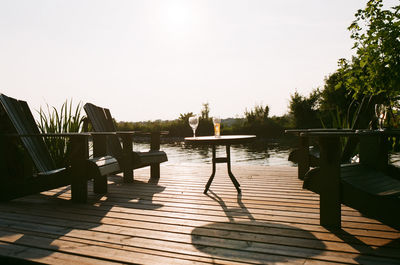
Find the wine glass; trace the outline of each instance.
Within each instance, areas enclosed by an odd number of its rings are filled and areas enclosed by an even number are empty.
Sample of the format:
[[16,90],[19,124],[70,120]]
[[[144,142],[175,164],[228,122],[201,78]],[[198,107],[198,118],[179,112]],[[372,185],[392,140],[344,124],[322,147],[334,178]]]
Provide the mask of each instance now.
[[194,139],[196,137],[195,132],[198,126],[199,122],[199,118],[196,114],[195,116],[189,117],[189,124],[191,127],[193,131],[193,135]]
[[383,125],[386,118],[386,112],[387,114],[386,106],[383,104],[375,104],[375,114],[378,119],[379,129],[379,130],[383,130]]

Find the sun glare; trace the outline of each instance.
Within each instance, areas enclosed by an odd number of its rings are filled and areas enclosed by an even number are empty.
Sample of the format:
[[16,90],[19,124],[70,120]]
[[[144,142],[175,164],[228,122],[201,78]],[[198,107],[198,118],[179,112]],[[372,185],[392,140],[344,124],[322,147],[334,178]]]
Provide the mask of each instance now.
[[170,2],[167,2],[164,6],[163,10],[161,10],[164,14],[164,21],[163,21],[168,28],[177,29],[177,30],[181,30],[185,28],[190,24],[192,20],[194,15],[192,11],[192,7],[189,2],[181,1],[174,1]]

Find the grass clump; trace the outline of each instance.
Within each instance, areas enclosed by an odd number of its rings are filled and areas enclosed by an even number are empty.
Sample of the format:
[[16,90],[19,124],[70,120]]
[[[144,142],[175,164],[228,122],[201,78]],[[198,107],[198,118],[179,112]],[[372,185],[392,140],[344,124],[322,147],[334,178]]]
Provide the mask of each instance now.
[[[82,115],[82,106],[81,102],[74,108],[72,98],[70,101],[66,100],[58,110],[55,106],[50,107],[47,103],[47,107],[45,110],[41,108],[38,112],[39,114],[39,119],[37,122],[39,129],[41,133],[59,133],[82,132],[84,120],[85,116]],[[62,167],[66,166],[70,150],[70,145],[68,137],[46,137],[44,140],[57,167]]]

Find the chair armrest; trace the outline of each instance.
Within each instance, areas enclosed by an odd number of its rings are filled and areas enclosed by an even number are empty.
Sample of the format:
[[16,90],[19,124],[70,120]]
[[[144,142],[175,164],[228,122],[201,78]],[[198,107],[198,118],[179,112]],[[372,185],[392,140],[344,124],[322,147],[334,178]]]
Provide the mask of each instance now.
[[149,132],[131,131],[119,131],[115,133],[122,138],[124,150],[126,152],[130,152],[127,150],[132,150],[132,146],[133,136],[150,136],[150,150],[152,151],[156,151],[160,150],[160,137],[163,135],[167,135],[170,133],[167,131],[154,131],[150,133]]
[[300,135],[300,133],[306,132],[309,130],[305,129],[289,129],[285,130],[285,133],[288,134],[293,134]]
[[119,136],[121,137],[128,136],[139,135],[143,133],[139,131],[116,131],[115,133]]
[[40,133],[38,134],[0,134],[0,136],[13,137],[88,137],[91,135],[88,133]]
[[89,132],[90,135],[95,136],[106,136],[113,135],[117,135],[117,133],[115,132]]
[[121,136],[123,135],[127,135],[144,136],[150,136],[152,133],[156,133],[160,135],[168,135],[169,133],[169,131],[159,131],[151,132],[133,131],[117,131],[116,134]]
[[89,133],[50,133],[28,134],[19,134],[13,133],[11,134],[0,134],[0,137],[4,136],[7,137],[23,138],[30,137],[67,137],[71,139],[71,159],[72,165],[80,164],[82,160],[88,159],[88,139],[90,135]]
[[290,134],[288,133],[292,134],[301,135],[302,133],[319,132],[327,132],[325,133],[334,132],[340,133],[343,132],[355,132],[355,130],[353,129],[346,129],[328,128],[313,128],[309,129],[291,129],[285,130],[285,133]]

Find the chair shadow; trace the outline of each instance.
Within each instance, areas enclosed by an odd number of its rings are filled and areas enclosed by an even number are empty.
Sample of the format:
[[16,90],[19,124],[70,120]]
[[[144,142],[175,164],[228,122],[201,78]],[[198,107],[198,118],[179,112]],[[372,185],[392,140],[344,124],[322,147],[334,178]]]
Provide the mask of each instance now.
[[[206,225],[194,228],[191,233],[191,242],[195,248],[214,257],[226,258],[246,262],[266,263],[289,262],[299,258],[303,259],[321,254],[326,248],[325,244],[311,233],[305,230],[297,228],[293,226],[256,220],[242,200],[242,194],[238,194],[236,201],[238,206],[232,207],[228,207],[224,200],[209,189],[207,196],[218,203],[221,207],[229,221],[227,222],[213,222]],[[297,243],[291,244],[291,241],[300,241],[298,240],[312,244],[312,250],[307,253],[302,253],[296,245]]]
[[353,259],[361,264],[371,263],[370,257],[372,256],[381,257],[385,257],[386,262],[390,262],[391,259],[393,259],[393,264],[399,264],[400,253],[396,257],[390,256],[394,249],[400,250],[400,238],[394,239],[384,245],[378,247],[369,245],[365,243],[353,235],[342,229],[327,229],[332,233],[342,240],[344,242],[349,245],[360,253],[358,257]]
[[[58,245],[53,242],[59,239],[64,240],[71,240],[66,238],[70,232],[82,230],[91,230],[102,225],[102,219],[115,207],[122,207],[126,209],[135,209],[154,210],[163,206],[163,204],[153,203],[153,196],[163,191],[166,187],[158,185],[158,179],[151,179],[147,182],[137,181],[136,180],[132,183],[124,183],[121,177],[117,176],[113,176],[108,179],[109,193],[102,195],[93,193],[89,190],[88,203],[78,204],[73,203],[68,199],[58,197],[70,191],[70,187],[65,188],[52,195],[47,195],[41,194],[29,196],[29,201],[22,198],[7,202],[2,203],[3,205],[12,204],[20,209],[15,211],[11,210],[12,213],[26,209],[32,212],[26,218],[29,220],[13,220],[9,221],[7,227],[12,229],[1,229],[4,225],[0,220],[0,228],[1,237],[16,237],[17,239],[10,244],[15,245],[36,247],[42,250],[36,251],[27,251],[22,258],[26,259],[30,259],[46,257],[59,249]],[[130,192],[116,192],[120,187],[126,189],[127,186]],[[0,257],[0,261],[14,259],[7,257]],[[54,208],[54,217],[49,214]],[[39,212],[36,217],[35,212],[36,208]],[[36,239],[38,244],[32,244]],[[130,185],[133,189],[129,189]]]

